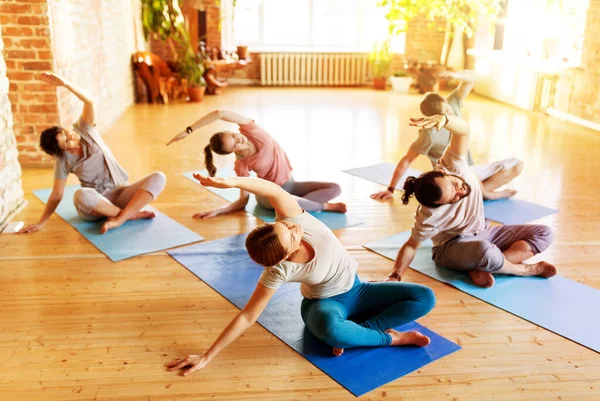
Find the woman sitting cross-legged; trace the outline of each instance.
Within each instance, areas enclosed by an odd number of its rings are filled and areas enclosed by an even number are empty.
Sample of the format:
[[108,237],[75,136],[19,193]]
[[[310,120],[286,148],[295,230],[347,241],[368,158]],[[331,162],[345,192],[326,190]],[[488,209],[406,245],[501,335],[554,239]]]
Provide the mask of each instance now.
[[468,272],[474,284],[487,288],[494,284],[493,273],[506,275],[550,277],[556,275],[556,267],[544,261],[525,265],[524,261],[543,251],[552,243],[553,235],[549,227],[541,225],[508,225],[488,227],[484,215],[482,189],[475,174],[469,166],[467,159],[470,132],[468,124],[458,116],[439,114],[424,118],[412,119],[410,125],[429,129],[446,127],[451,134],[450,143],[437,164],[436,169],[416,177],[408,177],[404,185],[403,204],[407,204],[413,194],[419,203],[410,239],[403,245],[398,254],[394,271],[389,275],[389,280],[399,280],[414,258],[417,249],[423,241],[431,238],[433,242],[433,260],[439,266]]
[[303,299],[300,312],[303,320],[310,332],[333,348],[333,354],[340,355],[344,348],[411,345],[426,346],[430,341],[428,337],[417,332],[398,332],[392,328],[414,321],[426,314],[434,307],[435,297],[431,289],[417,284],[394,282],[362,282],[356,273],[358,264],[328,227],[300,207],[293,196],[277,185],[261,179],[245,178],[212,178],[195,175],[202,185],[220,188],[237,188],[267,198],[277,213],[276,222],[262,225],[254,229],[247,237],[246,247],[251,258],[265,268],[248,303],[229,324],[205,353],[200,355],[190,355],[174,360],[167,365],[171,371],[190,366],[183,375],[192,373],[207,366],[210,361],[254,324],[280,286],[286,282],[300,282]]
[[140,210],[146,205],[154,200],[165,189],[166,177],[162,172],[154,172],[131,184],[127,182],[128,176],[105,143],[95,127],[95,102],[80,88],[63,78],[47,71],[40,76],[42,80],[53,85],[64,87],[84,102],[82,115],[71,130],[57,126],[46,129],[40,134],[40,147],[55,159],[53,188],[42,216],[38,222],[22,229],[19,233],[32,233],[42,229],[63,198],[67,177],[71,173],[77,176],[82,187],[75,192],[73,201],[78,214],[82,220],[92,221],[107,218],[100,229],[102,234],[121,225],[129,220],[150,219],[155,217],[155,212]]

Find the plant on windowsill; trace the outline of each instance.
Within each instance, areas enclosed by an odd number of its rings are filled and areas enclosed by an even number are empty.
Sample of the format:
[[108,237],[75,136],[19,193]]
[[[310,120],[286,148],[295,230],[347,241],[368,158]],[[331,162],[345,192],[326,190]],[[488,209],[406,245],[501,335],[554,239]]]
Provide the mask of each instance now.
[[373,80],[373,87],[377,90],[385,90],[388,76],[391,65],[392,57],[389,51],[389,41],[375,42],[373,49],[368,58],[371,76]]
[[394,73],[390,78],[391,85],[394,92],[403,93],[408,93],[413,82],[413,78],[405,71],[400,71]]

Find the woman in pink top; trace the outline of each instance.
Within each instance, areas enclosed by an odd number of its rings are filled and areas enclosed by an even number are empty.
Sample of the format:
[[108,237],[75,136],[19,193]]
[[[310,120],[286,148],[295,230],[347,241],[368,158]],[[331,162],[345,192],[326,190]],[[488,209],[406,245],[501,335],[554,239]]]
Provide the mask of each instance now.
[[[277,184],[294,196],[299,205],[308,212],[321,211],[326,211],[346,213],[346,205],[342,203],[329,203],[342,192],[339,184],[324,182],[296,182],[292,175],[292,168],[286,154],[276,141],[265,131],[255,124],[253,120],[233,112],[216,110],[206,115],[171,140],[167,145],[184,138],[196,129],[220,119],[224,121],[235,123],[239,125],[240,133],[226,131],[218,132],[211,137],[210,144],[205,147],[205,164],[210,176],[214,176],[217,170],[213,163],[212,151],[223,156],[234,152],[237,158],[234,167],[237,177],[248,177],[251,171],[255,172],[258,177]],[[239,199],[230,205],[216,209],[196,214],[194,218],[208,218],[241,210],[246,206],[249,196],[248,192],[241,190]],[[262,206],[268,209],[274,209],[269,200],[257,195],[257,202]]]

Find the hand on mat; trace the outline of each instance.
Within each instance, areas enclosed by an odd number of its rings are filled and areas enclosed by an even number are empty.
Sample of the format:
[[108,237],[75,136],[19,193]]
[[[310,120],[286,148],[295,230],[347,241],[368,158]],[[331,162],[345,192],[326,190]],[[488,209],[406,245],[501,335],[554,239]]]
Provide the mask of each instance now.
[[402,278],[399,273],[393,272],[389,274],[385,281],[402,281]]
[[188,136],[190,134],[185,130],[184,130],[171,139],[166,145],[167,146],[174,142],[181,140]]
[[170,362],[166,365],[169,371],[172,371],[184,368],[188,366],[192,366],[183,372],[183,376],[187,376],[197,371],[202,369],[207,366],[209,362],[208,358],[203,355],[195,355],[191,354],[184,357],[176,359]]
[[431,116],[422,118],[410,118],[411,123],[408,124],[411,126],[421,127],[427,129],[435,127],[439,130],[442,129],[447,122],[447,117],[442,114],[439,114]]
[[216,209],[214,210],[212,210],[198,213],[193,215],[193,218],[198,219],[209,219],[215,217],[219,215],[219,211]]
[[37,224],[33,224],[23,227],[20,231],[19,229],[18,234],[32,233],[40,231],[44,226],[46,224],[39,223],[35,223]]
[[371,195],[370,198],[376,200],[386,200],[394,198],[392,192],[386,190]]
[[204,186],[210,187],[221,188],[225,189],[234,187],[232,180],[228,178],[223,178],[203,176],[199,174],[193,174],[193,177],[197,180]]
[[64,86],[65,82],[62,78],[51,72],[44,72],[40,74],[39,78],[43,81],[50,84],[57,86]]

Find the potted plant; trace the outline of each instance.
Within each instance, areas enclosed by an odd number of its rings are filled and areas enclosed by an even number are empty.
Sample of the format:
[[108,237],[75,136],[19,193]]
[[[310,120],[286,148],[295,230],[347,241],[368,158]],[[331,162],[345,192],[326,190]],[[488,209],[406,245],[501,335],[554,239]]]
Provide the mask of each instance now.
[[392,57],[389,51],[389,45],[388,41],[375,43],[373,50],[369,56],[368,60],[370,65],[371,77],[372,75],[374,89],[381,90],[385,90],[391,64]]
[[178,69],[183,79],[187,80],[189,100],[192,102],[199,102],[203,101],[206,88],[206,82],[203,77],[205,70],[203,57],[200,54],[193,51],[189,45],[181,54],[178,63]]
[[413,81],[412,77],[405,71],[400,71],[395,73],[390,77],[390,81],[392,86],[392,90],[395,92],[404,93],[408,93]]

